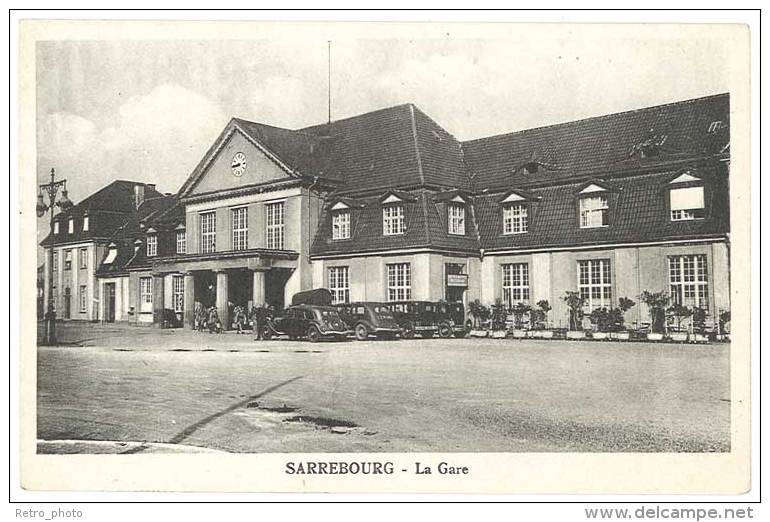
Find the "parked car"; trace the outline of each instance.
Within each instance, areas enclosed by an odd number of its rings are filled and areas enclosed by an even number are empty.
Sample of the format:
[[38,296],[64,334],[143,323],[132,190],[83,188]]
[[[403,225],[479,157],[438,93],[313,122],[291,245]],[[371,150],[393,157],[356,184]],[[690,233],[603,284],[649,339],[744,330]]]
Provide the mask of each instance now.
[[384,303],[372,302],[358,302],[334,305],[342,319],[346,323],[347,327],[353,331],[357,340],[366,340],[371,334],[379,338],[396,338],[401,332],[400,328],[388,306]]
[[439,316],[438,333],[440,337],[447,338],[453,335],[457,337],[465,337],[469,331],[473,323],[468,321],[463,303],[459,302],[441,302],[437,303]]
[[438,330],[438,307],[437,303],[426,301],[399,301],[395,302],[390,302],[386,304],[391,311],[396,321],[401,329],[401,334],[402,338],[413,338],[415,334],[419,335],[424,338],[429,338],[434,336]]
[[306,305],[296,305],[288,308],[277,317],[268,320],[263,332],[264,338],[269,339],[276,335],[287,335],[290,339],[305,338],[312,342],[316,342],[324,338],[342,340],[352,333],[340,317],[335,307],[328,306]]

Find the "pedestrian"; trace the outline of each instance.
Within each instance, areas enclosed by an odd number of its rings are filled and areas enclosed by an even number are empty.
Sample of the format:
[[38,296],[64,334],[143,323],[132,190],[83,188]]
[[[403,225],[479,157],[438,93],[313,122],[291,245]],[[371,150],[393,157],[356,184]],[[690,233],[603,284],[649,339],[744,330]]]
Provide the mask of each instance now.
[[263,305],[253,307],[253,315],[254,340],[265,340],[265,332],[267,315],[267,311],[264,305]]
[[233,321],[235,325],[237,333],[240,334],[244,333],[243,328],[246,319],[245,314],[244,308],[240,305],[236,305],[233,310]]
[[213,306],[209,310],[208,321],[208,325],[209,333],[222,333],[222,325],[218,315],[217,307]]

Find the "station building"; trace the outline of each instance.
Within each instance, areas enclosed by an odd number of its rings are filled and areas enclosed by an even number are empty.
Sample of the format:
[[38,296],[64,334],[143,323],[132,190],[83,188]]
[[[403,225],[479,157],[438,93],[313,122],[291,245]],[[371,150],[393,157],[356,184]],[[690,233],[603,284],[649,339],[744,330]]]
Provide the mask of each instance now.
[[[440,300],[491,303],[499,298],[509,305],[550,301],[549,323],[566,327],[568,312],[562,298],[566,291],[578,291],[587,299],[586,309],[616,305],[623,296],[638,302],[625,317],[629,324],[649,321],[648,312],[638,299],[642,291],[666,291],[676,303],[706,308],[712,317],[729,307],[729,96],[724,94],[461,142],[411,103],[295,131],[233,118],[205,154],[176,195],[160,197],[152,211],[135,212],[131,222],[95,251],[98,303],[87,318],[157,323],[165,310],[172,310],[191,324],[194,304],[216,305],[226,321],[232,306],[266,302],[282,308],[298,290],[328,287],[336,301]],[[121,289],[121,306],[111,304],[112,284]]]

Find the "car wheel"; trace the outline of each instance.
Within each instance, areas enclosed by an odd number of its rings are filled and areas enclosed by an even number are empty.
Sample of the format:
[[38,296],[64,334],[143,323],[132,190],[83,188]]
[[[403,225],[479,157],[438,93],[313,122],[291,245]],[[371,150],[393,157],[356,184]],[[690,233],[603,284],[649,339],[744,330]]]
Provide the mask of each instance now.
[[448,338],[452,337],[453,332],[451,326],[447,323],[441,323],[438,328],[438,333],[441,338]]
[[358,341],[364,341],[368,339],[369,332],[367,327],[363,324],[358,324],[355,328],[355,336]]
[[319,341],[321,336],[319,331],[317,327],[316,326],[312,326],[308,329],[307,336],[307,337],[309,341],[314,343]]
[[409,322],[407,322],[402,329],[402,333],[401,334],[402,338],[407,339],[413,339],[415,335],[415,332],[413,323]]

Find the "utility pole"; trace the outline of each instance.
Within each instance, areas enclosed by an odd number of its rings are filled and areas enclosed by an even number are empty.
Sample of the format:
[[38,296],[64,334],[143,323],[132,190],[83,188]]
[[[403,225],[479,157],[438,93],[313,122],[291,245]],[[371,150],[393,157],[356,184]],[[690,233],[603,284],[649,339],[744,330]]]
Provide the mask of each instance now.
[[[69,210],[73,205],[72,201],[67,197],[66,180],[55,181],[55,169],[51,168],[50,183],[41,184],[37,199],[36,213],[39,218],[43,217],[46,212],[50,212],[49,219],[49,246],[47,254],[48,278],[48,291],[47,310],[45,315],[46,331],[46,345],[56,345],[56,330],[53,290],[54,277],[53,266],[54,246],[55,242],[54,233],[54,213],[57,206],[63,211]],[[56,196],[61,188],[62,194],[60,201],[56,202]],[[48,204],[45,203],[43,196],[44,191],[48,196]]]

